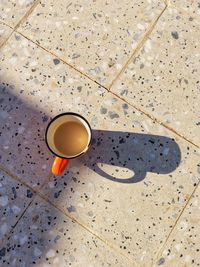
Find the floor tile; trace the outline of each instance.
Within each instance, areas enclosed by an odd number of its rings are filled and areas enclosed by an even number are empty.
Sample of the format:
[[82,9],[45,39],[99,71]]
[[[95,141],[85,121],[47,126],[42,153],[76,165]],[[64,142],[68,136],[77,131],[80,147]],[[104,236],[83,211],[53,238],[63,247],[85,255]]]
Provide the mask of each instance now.
[[12,29],[5,25],[0,22],[0,48],[1,46],[6,40],[11,33],[12,31]]
[[69,168],[62,177],[55,177],[47,184],[42,193],[61,209],[92,229],[108,241],[117,246],[125,253],[137,261],[137,266],[149,266],[174,224],[199,179],[199,174],[200,152],[181,138],[177,137],[165,128],[141,114],[125,103],[109,93],[104,99],[103,103],[96,112],[91,122],[93,129],[93,140],[92,145],[88,153],[80,159],[71,161]]
[[135,59],[129,65],[118,81],[114,85],[112,90],[136,106],[151,114],[200,146],[200,140],[199,136],[200,128],[200,118],[198,105],[200,101],[200,82],[199,78],[200,74],[199,65],[200,55],[199,51],[200,47],[199,38],[200,25],[196,19],[192,16],[175,9],[169,9],[163,15],[149,38]]
[[80,1],[52,1],[42,0],[28,19],[19,29],[24,34],[41,45],[91,77],[102,84],[108,86],[128,60],[147,29],[151,24],[161,13],[165,6],[163,1],[142,1],[138,0],[133,2],[128,0],[120,1],[113,1],[109,0],[97,1],[88,0]]
[[126,259],[113,251],[101,241],[95,237],[86,230],[75,223],[38,197],[27,211],[22,219],[15,228],[11,237],[4,245],[1,249],[1,253],[0,262],[4,267],[9,266],[35,266],[39,267],[54,266],[58,267],[72,266],[76,267],[85,266],[91,267],[96,266],[106,266],[104,267],[113,266],[122,267],[126,266],[131,267],[133,265],[126,261]]
[[31,190],[15,180],[4,173],[4,172],[0,171],[0,243],[2,242],[3,238],[5,238],[9,233],[9,232],[19,219],[22,214],[32,199],[33,198],[33,194]]
[[164,248],[162,254],[159,259],[154,266],[168,266],[172,267],[183,266],[200,266],[200,256],[199,258],[200,244],[199,236],[200,228],[199,222],[200,220],[200,186],[195,193],[192,198],[181,217]]
[[60,113],[68,111],[73,111],[83,114],[87,119],[91,116],[104,96],[105,90],[96,84],[87,79],[54,57],[40,49],[35,45],[18,34],[14,34],[7,44],[1,51],[0,66],[0,104],[1,108],[0,117],[0,130],[1,128],[0,143],[1,149],[0,164],[13,173],[20,177],[32,187],[41,186],[50,173],[52,157],[44,141],[44,136],[46,127],[51,117]]
[[32,0],[17,0],[19,1],[11,0],[1,0],[0,7],[0,20],[5,22],[12,27],[15,27],[17,24],[31,7],[34,3],[36,1]]
[[170,0],[171,4],[175,5],[177,7],[181,8],[186,11],[191,13],[194,14],[200,15],[200,4],[198,0]]

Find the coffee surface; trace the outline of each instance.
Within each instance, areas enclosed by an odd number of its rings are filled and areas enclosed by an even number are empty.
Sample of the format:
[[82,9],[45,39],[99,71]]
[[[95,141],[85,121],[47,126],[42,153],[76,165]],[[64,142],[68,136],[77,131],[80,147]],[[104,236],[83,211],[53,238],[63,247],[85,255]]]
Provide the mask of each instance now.
[[72,157],[76,155],[81,153],[86,147],[88,143],[88,133],[84,126],[81,124],[77,122],[72,121],[70,122],[66,122],[58,126],[58,127],[55,132],[54,137],[54,144],[60,153],[64,154],[67,157]]

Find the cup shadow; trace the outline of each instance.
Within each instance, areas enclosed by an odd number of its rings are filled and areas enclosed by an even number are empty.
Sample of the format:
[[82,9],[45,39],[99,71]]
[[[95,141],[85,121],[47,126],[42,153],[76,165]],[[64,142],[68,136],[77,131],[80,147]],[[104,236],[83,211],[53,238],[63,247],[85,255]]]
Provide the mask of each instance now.
[[[94,130],[92,132],[93,137],[91,147],[90,149],[84,157],[84,161],[87,166],[103,177],[115,182],[122,183],[136,183],[141,181],[145,178],[147,173],[150,172],[158,174],[168,174],[174,171],[179,166],[181,159],[181,152],[179,147],[175,140],[171,138],[163,136],[155,135],[134,133],[118,131]],[[119,167],[135,173],[130,177],[124,179],[124,172],[119,172]],[[104,164],[114,167],[114,172],[110,174],[110,172],[104,170]]]
[[[172,172],[179,166],[181,159],[181,152],[179,147],[175,140],[164,136],[117,131],[98,130],[92,129],[92,143],[89,150],[80,161],[93,170],[101,176],[115,182],[124,183],[134,183],[142,181],[146,176],[147,172],[162,174],[167,174]],[[13,150],[9,153],[4,152],[0,154],[0,164],[12,166],[13,170],[24,177],[38,177],[38,184],[41,184],[40,177],[45,177],[46,170],[41,167],[48,162],[52,157],[48,151],[43,138],[45,129],[50,117],[45,114],[40,110],[37,110],[13,94],[12,90],[5,85],[1,85],[0,88],[0,103],[3,112],[0,117],[3,116],[0,121],[0,127],[2,130],[0,137],[0,145],[3,152],[3,146],[7,145],[8,139]],[[21,123],[27,128],[31,134],[26,136],[26,132],[22,134],[16,135],[15,133]],[[5,133],[8,114],[9,116],[9,127],[14,130]],[[120,168],[134,172],[134,175],[128,177],[124,170],[122,172]],[[29,145],[28,151],[25,146],[18,146],[17,144],[23,144],[25,140]],[[27,167],[22,170],[22,165],[21,160],[23,157],[23,162]],[[103,165],[108,165],[107,171]],[[114,171],[110,172],[111,166]],[[31,161],[29,152],[31,150]],[[18,108],[15,112],[15,106]],[[38,127],[41,128],[38,133]],[[35,181],[35,178],[31,180]]]

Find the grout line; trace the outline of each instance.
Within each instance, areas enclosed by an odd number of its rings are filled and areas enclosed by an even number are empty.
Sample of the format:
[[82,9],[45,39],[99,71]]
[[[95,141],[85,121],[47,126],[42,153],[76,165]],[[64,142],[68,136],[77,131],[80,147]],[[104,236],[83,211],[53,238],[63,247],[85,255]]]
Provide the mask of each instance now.
[[20,25],[21,24],[27,19],[30,14],[31,16],[31,14],[39,3],[41,1],[39,0],[35,0],[33,4],[30,8],[25,14],[19,21],[15,26],[14,29],[15,31]]
[[[72,216],[61,208],[57,206],[50,200],[44,195],[42,193],[38,192],[37,191],[37,195],[40,197],[52,206],[71,220],[75,222],[81,227],[83,228],[91,234],[101,241],[113,250],[118,253],[124,257],[130,262],[133,264],[136,264],[133,258],[122,252],[122,250],[120,249],[115,245],[108,241],[102,237],[97,234],[99,233],[96,233],[86,225],[80,222],[79,220]],[[138,265],[134,265],[136,266]]]
[[[6,168],[4,168],[1,164],[0,167],[0,171],[4,172],[6,174],[10,177],[17,181],[23,185],[28,188],[35,193],[39,192],[36,190],[40,190],[44,185],[44,183],[42,183],[42,184],[39,188],[35,189],[29,185],[29,184],[24,181],[19,177],[12,173]],[[48,181],[49,177],[50,179],[51,174],[51,172],[47,177],[44,182]]]
[[[93,232],[89,227],[80,222],[75,218],[71,216],[66,212],[57,206],[47,198],[44,194],[39,191],[42,188],[36,189],[32,188],[31,186],[22,181],[21,180],[20,178],[12,174],[7,170],[5,170],[0,164],[0,170],[7,174],[7,175],[21,183],[25,186],[29,188],[35,194],[33,198],[26,208],[25,209],[20,217],[12,228],[9,232],[7,236],[3,240],[1,244],[1,247],[11,236],[12,232],[18,223],[22,218],[27,209],[28,209],[37,196],[41,197],[44,200],[60,212],[71,220],[75,222],[81,227],[83,228],[98,239],[109,247],[113,250],[118,253],[122,256],[124,257],[135,266],[137,266],[133,259],[133,258],[122,252],[119,248],[102,237],[98,235],[98,233]],[[41,185],[44,186],[44,185],[45,184]]]
[[192,145],[196,147],[196,148],[200,148],[200,145],[198,145],[191,140],[186,137],[177,131],[173,128],[167,125],[163,122],[158,119],[151,114],[148,113],[142,109],[136,106],[127,100],[117,94],[112,91],[109,92],[111,93],[115,96],[128,104],[134,108],[138,111],[150,118],[152,120],[158,123],[181,138],[188,142]]
[[[47,49],[40,45],[36,42],[30,39],[22,33],[16,30],[13,32],[15,32],[21,35],[29,41],[33,43],[38,47],[41,49],[57,58],[63,63],[67,65],[74,70],[98,85],[122,100],[126,102],[130,105],[132,106],[139,111],[147,116],[151,119],[155,121],[185,140],[198,148],[200,148],[200,146],[196,144],[192,141],[171,127],[167,125],[152,115],[141,109],[133,104],[132,104],[120,96],[111,91],[111,88],[114,83],[119,77],[120,75],[135,55],[140,49],[148,37],[144,38],[138,46],[138,49],[135,50],[132,55],[128,61],[114,80],[108,88],[96,81],[90,77],[86,74],[77,69],[72,65],[68,63],[63,59],[59,57],[55,54]],[[148,35],[149,36],[153,30],[153,26],[154,27],[161,16],[167,8],[169,6],[165,6],[165,7],[159,16],[153,24],[152,28],[146,33],[146,36]]]
[[33,11],[40,1],[41,0],[36,0],[32,6],[31,7],[20,20],[17,24],[13,27],[9,25],[3,21],[0,21],[3,24],[13,30],[11,32],[8,36],[3,42],[0,46],[1,49],[5,44],[6,44],[9,39],[19,26],[20,24],[24,22]]
[[160,248],[157,253],[155,257],[155,259],[153,263],[154,264],[155,264],[157,260],[158,260],[161,255],[161,252],[162,254],[164,248],[172,233],[175,229],[175,228],[179,221],[186,208],[188,207],[190,201],[195,193],[197,189],[200,184],[200,180],[199,180],[196,186],[192,192],[190,196],[185,205],[180,213],[173,226],[173,227],[167,236],[167,239],[166,237],[165,241]]
[[30,202],[24,210],[16,222],[11,228],[9,232],[5,237],[2,242],[1,246],[3,246],[4,243],[11,238],[12,234],[13,234],[12,231],[14,231],[14,230],[17,225],[21,220],[27,210],[31,205],[35,199],[37,195],[38,194],[34,194],[34,196],[33,196],[31,201]]
[[23,212],[20,217],[14,225],[13,224],[12,230],[14,230],[14,229],[18,223],[25,213],[26,211],[30,206],[35,199],[37,195],[38,194],[34,194],[34,197],[33,195],[32,199]]
[[8,27],[13,30],[15,29],[13,27],[9,25],[5,22],[1,20],[0,19],[0,24],[2,24]]
[[[198,148],[200,148],[200,146],[196,144],[192,141],[171,127],[167,125],[152,115],[150,114],[138,107],[128,101],[115,93],[111,91],[107,88],[96,81],[92,79],[88,76],[77,69],[73,66],[69,64],[62,59],[58,57],[58,56],[51,52],[46,49],[38,44],[21,33],[17,31],[13,31],[11,34],[11,36],[13,32],[16,32],[21,35],[28,40],[47,52],[54,56],[58,58],[65,64],[72,68],[76,71],[90,80],[94,82],[117,97],[119,98],[133,107],[150,118],[163,126],[177,135]],[[165,8],[162,13],[163,13],[166,8],[165,6]],[[4,24],[6,25],[9,27],[11,27],[7,25],[8,24]],[[159,18],[161,16],[160,14]]]
[[[196,144],[192,141],[171,127],[167,125],[152,115],[141,109],[120,96],[113,92],[108,88],[102,85],[98,82],[94,80],[87,75],[83,73],[77,69],[73,66],[68,63],[64,60],[53,53],[49,51],[45,48],[37,44],[38,43],[30,39],[21,33],[17,31],[14,31],[17,33],[21,35],[28,40],[33,43],[46,52],[54,56],[60,60],[63,63],[67,65],[71,68],[75,70],[76,72],[80,72],[79,73],[106,90],[107,91],[113,94],[139,111],[147,116],[151,119],[155,121],[163,126],[188,142],[198,148],[200,148],[200,146]],[[132,60],[132,57],[131,58]]]
[[97,84],[106,90],[109,91],[109,89],[92,78],[85,73],[82,72],[74,66],[70,64],[66,61],[51,51],[40,45],[38,42],[31,39],[25,35],[21,32],[17,30],[17,27],[14,27],[14,28],[5,23],[4,24],[13,30],[9,36],[5,41],[0,47],[1,48],[7,41],[11,36],[14,32],[15,33],[19,34],[29,41],[33,43],[38,47],[48,53],[57,58],[63,63],[67,65],[71,68],[77,72],[78,72],[83,76],[87,78],[91,81]]
[[87,78],[93,82],[97,84],[108,91],[110,91],[105,86],[101,84],[97,81],[92,78],[85,73],[82,72],[74,66],[70,64],[66,61],[51,51],[50,51],[44,47],[37,43],[39,42],[35,41],[32,41],[34,40],[30,39],[25,35],[19,31],[15,30],[15,32],[21,35],[29,41],[33,43],[46,52],[57,58],[63,63],[69,66],[69,67],[73,69],[77,72],[78,72],[83,76]]
[[116,81],[121,75],[127,67],[129,64],[138,53],[140,50],[142,48],[149,37],[154,29],[158,21],[163,14],[167,8],[167,7],[166,3],[165,6],[163,10],[162,10],[160,14],[156,19],[150,26],[148,30],[144,33],[144,36],[140,41],[130,57],[120,71],[117,75],[113,80],[109,86],[109,88],[108,86],[109,92],[111,88]]
[[6,242],[10,239],[13,233],[12,234],[12,230],[13,232],[16,226],[22,218],[25,213],[32,203],[36,196],[36,193],[33,197],[33,198],[29,204],[27,206],[18,219],[16,223],[12,226],[11,227],[11,228],[8,233],[4,236],[0,243],[0,246],[3,247]]
[[5,24],[3,25],[5,25],[12,29],[11,33],[8,35],[0,46],[0,49],[5,45],[14,32],[14,29],[13,29],[9,26]]
[[[40,188],[36,188],[36,189],[33,188],[25,182],[21,180],[18,176],[14,175],[8,170],[4,169],[0,164],[0,170],[1,170],[9,176],[21,183],[35,193],[34,199],[33,199],[23,213],[24,214],[27,209],[33,201],[37,195],[38,196],[39,196],[48,203],[64,215],[68,217],[69,219],[74,221],[75,222],[81,227],[83,228],[98,239],[109,247],[113,250],[118,253],[122,256],[124,257],[135,266],[137,266],[133,258],[122,252],[119,248],[102,237],[98,235],[98,233],[93,232],[89,227],[78,221],[79,220],[75,218],[70,216],[69,213],[65,212],[65,211],[58,207],[52,202],[41,192],[40,192],[46,184],[49,179],[52,178],[52,174],[50,173],[47,178],[44,182]],[[108,93],[108,90],[103,97],[100,104],[99,105],[104,101],[104,99]],[[13,230],[19,221],[19,220],[18,220],[12,230]],[[22,216],[20,216],[20,220],[21,219]],[[97,110],[98,106],[96,109]]]
[[[12,29],[12,31],[0,47],[3,47],[8,40],[15,31],[20,34],[30,41],[34,43],[39,47],[49,53],[58,58],[65,64],[77,71],[82,75],[94,82],[108,91],[110,91],[110,89],[115,82],[124,71],[127,66],[133,58],[139,51],[146,41],[153,30],[156,24],[168,6],[178,9],[178,8],[170,3],[170,1],[164,1],[166,5],[162,12],[146,33],[144,37],[138,45],[133,53],[122,69],[117,76],[112,82],[108,89],[87,75],[65,61],[50,51],[41,46],[36,42],[33,41],[21,33],[16,30],[19,26],[19,25],[25,21],[27,17],[31,14],[39,2],[39,0],[37,0],[21,20],[17,24],[14,28],[10,27],[10,26],[3,22],[1,22]],[[123,256],[130,261],[133,262],[132,258],[127,257],[120,249],[111,244],[107,241],[100,237],[96,234],[89,228],[81,223],[64,211],[56,206],[37,190],[42,190],[48,180],[52,178],[50,173],[44,182],[39,189],[34,189],[30,186],[22,181],[19,177],[13,175],[8,171],[4,170],[4,168],[0,166],[1,171],[2,170],[10,176],[32,190],[35,194],[32,199],[8,234],[7,238],[8,240],[12,231],[18,223],[32,203],[37,195],[38,195],[43,199],[49,203],[63,214],[75,222],[88,231],[97,238],[113,249],[119,252]],[[182,135],[172,128],[166,125],[162,122],[157,119],[153,116],[140,109],[119,96],[112,92],[110,92],[114,95],[127,103],[151,119],[155,121],[174,133],[198,148],[200,147]],[[167,237],[164,243],[158,251],[157,255],[155,259],[156,260],[162,251],[164,247],[175,228],[180,218],[187,207],[193,195],[197,189],[200,183],[200,180],[197,185],[191,194],[189,198],[181,212],[178,217],[173,227]],[[184,11],[186,14],[191,14],[185,11]],[[106,93],[102,100],[104,99],[107,94]],[[4,242],[4,238],[3,240],[2,244]]]
[[[31,200],[27,206],[23,211],[22,213],[19,217],[16,222],[12,227],[11,225],[11,228],[8,233],[4,236],[0,243],[0,244],[2,247],[4,243],[8,240],[9,240],[12,234],[12,232],[15,228],[16,226],[23,216],[28,208],[29,208],[32,203],[37,195],[35,191],[34,194]],[[14,179],[11,174],[9,173],[5,170],[1,168],[1,167],[0,165],[0,170],[10,177]],[[22,182],[17,179],[15,179],[18,182],[22,183],[24,185]],[[30,191],[33,191],[30,187],[28,187],[32,190]]]
[[[35,194],[40,196],[40,197],[46,201],[55,208],[57,209],[63,214],[69,218],[74,221],[88,231],[107,245],[118,252],[125,257],[130,261],[133,262],[133,259],[128,257],[128,255],[124,254],[120,249],[115,247],[116,246],[111,244],[106,240],[105,240],[97,234],[92,231],[91,229],[84,225],[76,219],[72,217],[64,211],[56,206],[52,202],[48,200],[48,198],[40,192],[37,190],[41,190],[49,179],[51,178],[51,174],[49,174],[47,178],[39,189],[35,189],[30,186],[23,181],[18,177],[12,174],[7,170],[5,170],[1,165],[0,168],[1,169],[10,176],[32,190]],[[193,145],[197,147],[199,147],[197,145],[193,143],[189,140],[185,138],[174,130],[175,129],[170,128],[152,116],[141,110],[130,103],[116,94],[112,92],[109,92],[118,98],[132,106],[140,112],[144,114],[151,119],[162,125],[166,128],[173,132],[177,135],[189,142]],[[160,252],[166,243],[168,239],[176,225],[178,221],[189,202],[200,182],[199,182],[191,194],[185,206],[181,212],[173,227],[168,236],[165,242],[162,246],[157,255],[159,255]],[[108,92],[107,92],[99,105],[104,101],[104,99],[108,93]],[[29,203],[28,208],[30,205]],[[32,203],[32,202],[33,201],[29,202]],[[15,225],[16,226],[17,222]]]

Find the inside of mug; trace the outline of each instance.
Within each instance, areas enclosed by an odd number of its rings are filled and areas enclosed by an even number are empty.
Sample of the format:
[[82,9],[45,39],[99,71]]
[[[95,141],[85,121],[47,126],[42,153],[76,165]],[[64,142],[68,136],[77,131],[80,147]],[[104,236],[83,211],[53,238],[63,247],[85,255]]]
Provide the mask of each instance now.
[[[85,120],[80,117],[76,115],[67,114],[63,114],[52,121],[49,126],[47,131],[46,138],[48,145],[53,152],[58,156],[65,158],[71,158],[76,157],[85,152],[86,151],[87,151],[91,138],[91,132],[90,128],[88,124]],[[64,123],[66,123],[67,122],[77,122],[81,124],[87,130],[88,136],[88,140],[87,144],[83,150],[78,154],[71,156],[63,154],[56,148],[54,141],[54,135],[58,127]]]

